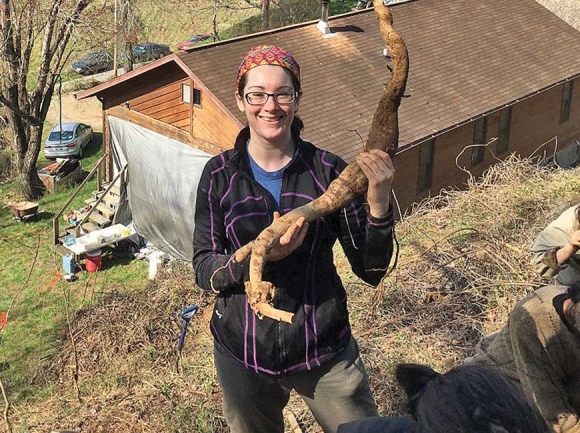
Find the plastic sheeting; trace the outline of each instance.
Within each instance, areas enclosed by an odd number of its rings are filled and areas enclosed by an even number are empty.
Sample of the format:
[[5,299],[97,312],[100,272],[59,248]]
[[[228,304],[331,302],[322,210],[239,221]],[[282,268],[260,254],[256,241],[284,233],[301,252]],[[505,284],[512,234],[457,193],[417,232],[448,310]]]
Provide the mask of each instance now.
[[193,254],[193,233],[196,192],[203,168],[211,155],[143,127],[109,115],[109,121],[116,164],[127,164],[127,194],[128,204],[137,233],[157,248],[177,258],[191,261]]

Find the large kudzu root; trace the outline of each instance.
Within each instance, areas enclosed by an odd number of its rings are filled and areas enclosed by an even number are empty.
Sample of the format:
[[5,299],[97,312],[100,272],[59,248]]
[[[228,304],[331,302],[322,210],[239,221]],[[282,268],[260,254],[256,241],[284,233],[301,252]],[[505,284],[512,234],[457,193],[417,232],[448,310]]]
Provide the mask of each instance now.
[[[368,186],[368,180],[355,161],[347,166],[340,176],[331,183],[327,191],[321,196],[308,204],[295,209],[276,220],[259,234],[256,240],[234,252],[234,262],[241,262],[251,253],[249,275],[249,280],[246,284],[246,291],[251,308],[260,318],[265,317],[291,323],[293,314],[273,308],[271,304],[275,296],[275,289],[271,283],[262,281],[262,272],[272,247],[286,232],[290,227],[302,217],[309,223],[345,207],[357,197],[365,193]],[[392,27],[392,17],[388,8],[383,4],[383,0],[374,0],[375,12],[379,20],[379,26],[382,37],[388,49],[393,63],[391,76],[375,112],[368,138],[363,147],[364,152],[374,149],[385,150],[393,157],[398,145],[398,117],[397,112],[405,89],[408,72],[408,53],[403,40]]]

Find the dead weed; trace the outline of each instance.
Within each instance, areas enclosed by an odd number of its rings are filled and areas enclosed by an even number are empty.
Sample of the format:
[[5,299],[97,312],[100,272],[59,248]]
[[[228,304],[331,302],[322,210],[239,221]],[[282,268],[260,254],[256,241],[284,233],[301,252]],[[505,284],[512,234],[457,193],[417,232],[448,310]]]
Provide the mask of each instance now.
[[[381,414],[394,414],[404,410],[401,394],[392,378],[392,368],[399,362],[426,363],[440,370],[447,370],[468,355],[481,336],[497,329],[503,324],[512,306],[527,293],[544,283],[531,269],[527,251],[537,232],[566,206],[578,199],[580,180],[577,170],[564,171],[544,168],[514,158],[490,168],[480,181],[472,181],[468,191],[451,190],[417,205],[412,215],[399,222],[396,229],[400,247],[398,267],[374,290],[354,277],[343,255],[337,249],[337,264],[348,289],[353,331],[359,343]],[[133,432],[227,431],[222,414],[219,388],[213,367],[212,342],[208,324],[214,298],[195,287],[191,267],[174,263],[163,269],[156,280],[140,291],[108,295],[99,304],[80,312],[70,326],[74,344],[69,337],[36,380],[53,391],[43,400],[18,406],[12,416],[30,432],[45,432],[56,428],[88,432],[128,431]],[[176,351],[181,325],[178,315],[182,308],[194,303],[200,305],[200,312],[192,319],[181,359]],[[295,395],[288,406],[305,432],[320,431],[306,407]],[[75,376],[80,390],[75,392]]]

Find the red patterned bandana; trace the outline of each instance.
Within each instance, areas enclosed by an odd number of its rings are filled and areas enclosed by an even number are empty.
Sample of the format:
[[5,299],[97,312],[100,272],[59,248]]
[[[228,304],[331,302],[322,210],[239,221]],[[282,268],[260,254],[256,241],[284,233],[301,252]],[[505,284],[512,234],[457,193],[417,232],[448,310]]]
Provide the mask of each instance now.
[[300,68],[297,62],[289,52],[280,47],[272,45],[262,45],[253,48],[248,52],[238,69],[236,88],[238,88],[240,80],[244,74],[254,67],[265,65],[273,65],[280,66],[287,69],[289,71],[300,81]]

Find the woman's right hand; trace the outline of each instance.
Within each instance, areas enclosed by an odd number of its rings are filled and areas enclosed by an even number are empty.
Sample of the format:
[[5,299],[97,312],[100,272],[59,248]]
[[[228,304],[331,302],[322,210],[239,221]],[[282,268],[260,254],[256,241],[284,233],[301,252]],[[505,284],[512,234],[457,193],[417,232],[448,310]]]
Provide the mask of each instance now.
[[[268,256],[268,261],[277,261],[282,259],[289,255],[301,245],[308,231],[308,223],[306,222],[304,217],[301,217],[289,227],[285,234],[276,242],[273,245]],[[274,212],[274,221],[280,218],[279,212]]]

